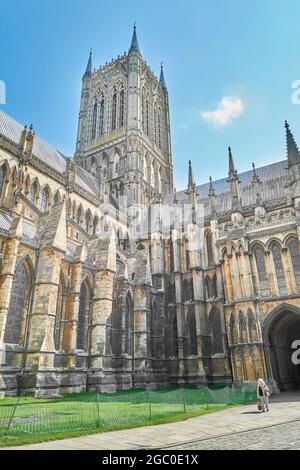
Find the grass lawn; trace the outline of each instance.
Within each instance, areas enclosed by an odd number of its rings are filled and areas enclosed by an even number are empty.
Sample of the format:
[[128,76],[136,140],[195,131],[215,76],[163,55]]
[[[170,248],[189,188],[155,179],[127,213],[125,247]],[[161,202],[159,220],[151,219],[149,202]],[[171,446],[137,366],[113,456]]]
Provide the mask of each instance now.
[[36,399],[29,397],[21,397],[16,407],[17,398],[5,398],[0,401],[0,447],[6,447],[91,434],[122,429],[174,422],[221,410],[231,405],[222,404],[206,404],[199,390],[185,390],[183,400],[182,390],[164,390],[152,392],[142,390],[136,391],[119,392],[115,394],[108,394],[86,393],[68,395],[55,399]]

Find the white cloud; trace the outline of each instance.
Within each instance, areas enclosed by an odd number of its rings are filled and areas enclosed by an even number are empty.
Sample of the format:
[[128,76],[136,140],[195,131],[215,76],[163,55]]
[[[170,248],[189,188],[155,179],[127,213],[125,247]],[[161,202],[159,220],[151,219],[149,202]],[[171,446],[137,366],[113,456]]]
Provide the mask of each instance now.
[[222,100],[218,104],[217,110],[211,111],[202,111],[201,114],[203,119],[212,124],[219,126],[224,126],[231,122],[234,119],[240,116],[243,112],[245,108],[245,104],[243,102],[240,98],[235,98],[230,96],[222,97]]

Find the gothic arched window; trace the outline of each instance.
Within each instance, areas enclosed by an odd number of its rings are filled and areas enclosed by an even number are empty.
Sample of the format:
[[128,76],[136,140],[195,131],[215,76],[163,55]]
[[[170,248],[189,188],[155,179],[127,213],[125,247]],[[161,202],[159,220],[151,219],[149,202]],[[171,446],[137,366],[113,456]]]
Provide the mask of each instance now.
[[96,135],[97,121],[97,102],[95,102],[93,110],[92,125],[92,135],[91,133],[92,140],[95,139]]
[[212,341],[212,354],[223,353],[224,351],[223,343],[222,330],[222,325],[221,320],[220,313],[219,309],[214,308],[211,313],[209,323]]
[[35,180],[31,185],[29,191],[28,195],[28,199],[34,204],[36,203],[37,195],[37,184]]
[[41,212],[46,212],[48,208],[49,198],[49,191],[47,187],[45,187],[40,193],[38,204],[38,207]]
[[4,342],[6,343],[21,344],[22,340],[22,330],[24,327],[24,320],[26,316],[25,311],[28,307],[30,296],[30,286],[31,278],[29,269],[25,262],[18,264],[16,269],[13,281],[9,306],[4,336]]
[[256,342],[258,341],[258,337],[256,323],[254,315],[251,311],[250,309],[248,312],[248,326],[250,342]]
[[188,356],[193,356],[197,355],[198,351],[197,346],[197,332],[195,314],[193,310],[189,312],[187,319],[187,335],[189,343],[188,352]]
[[134,323],[134,317],[133,302],[131,296],[128,294],[126,297],[126,302],[125,323],[125,353],[129,355],[133,355],[133,345]]
[[112,102],[112,123],[111,127],[113,131],[114,130],[116,129],[117,109],[117,93],[115,89],[114,89],[113,93]]
[[300,291],[300,259],[299,244],[297,240],[293,239],[289,241],[288,246],[293,267],[294,274],[297,288],[298,291]]
[[243,314],[240,311],[239,318],[239,324],[240,342],[243,343],[247,343],[247,325]]
[[215,300],[218,296],[217,287],[217,277],[215,273],[212,280],[211,289],[212,287],[212,296]]
[[119,127],[123,127],[124,125],[124,110],[125,112],[124,105],[124,99],[125,95],[124,92],[124,88],[121,88],[119,99],[120,101],[119,121]]
[[103,96],[102,97],[100,103],[99,123],[99,135],[102,136],[104,132],[104,106],[105,104]]
[[269,289],[268,282],[266,274],[265,261],[265,257],[263,248],[259,246],[257,246],[254,250],[254,252],[256,263],[257,268],[260,287],[261,295],[265,296],[269,295]]
[[86,281],[82,283],[80,291],[79,309],[78,314],[77,337],[76,348],[86,351],[88,347],[88,329],[90,306],[91,296],[91,292],[88,284]]
[[206,299],[208,299],[212,298],[212,291],[211,280],[209,276],[207,275],[205,278],[205,293]]
[[212,237],[210,233],[207,233],[206,237],[206,241],[207,257],[207,261],[208,265],[210,265],[214,264],[213,252],[212,245]]
[[284,272],[282,263],[281,252],[281,248],[279,244],[275,242],[274,242],[271,247],[271,251],[272,253],[275,270],[278,284],[279,294],[286,294],[288,293],[286,285]]

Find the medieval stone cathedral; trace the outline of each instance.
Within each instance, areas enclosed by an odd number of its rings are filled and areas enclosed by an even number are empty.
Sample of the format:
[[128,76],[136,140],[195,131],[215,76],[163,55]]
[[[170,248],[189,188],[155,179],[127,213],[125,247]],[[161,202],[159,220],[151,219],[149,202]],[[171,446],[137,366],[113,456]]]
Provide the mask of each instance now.
[[[292,363],[293,344],[300,336],[300,154],[288,124],[285,123],[287,154],[286,160],[238,175],[230,147],[228,178],[196,186],[190,162],[187,190],[176,193],[173,185],[168,92],[162,69],[158,80],[141,56],[135,27],[129,52],[94,70],[91,54],[83,77],[75,157],[68,158],[38,137],[32,127],[25,127],[0,110],[0,395],[33,394],[38,397],[90,390],[111,391],[136,387],[156,387],[169,384],[224,384],[252,382],[261,377],[279,391],[300,388],[300,366]],[[134,237],[130,236],[129,228],[140,206],[150,210],[154,207],[158,222],[154,228],[142,229],[138,226]],[[162,216],[162,206],[179,211],[186,205],[190,206],[192,215],[188,231],[185,224],[167,223]],[[200,207],[203,215],[200,233],[189,229],[196,224],[194,215]],[[190,243],[196,232],[200,243]]]

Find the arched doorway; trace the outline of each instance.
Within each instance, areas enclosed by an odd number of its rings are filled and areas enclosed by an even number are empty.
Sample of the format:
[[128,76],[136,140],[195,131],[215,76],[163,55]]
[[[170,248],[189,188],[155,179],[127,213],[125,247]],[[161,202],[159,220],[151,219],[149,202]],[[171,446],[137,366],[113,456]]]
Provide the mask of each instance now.
[[292,356],[295,351],[292,347],[294,341],[300,340],[300,309],[290,305],[283,305],[273,311],[266,320],[264,326],[264,332],[265,340],[268,345],[268,361],[271,368],[274,379],[281,391],[300,389],[300,365],[294,364],[292,360]]

